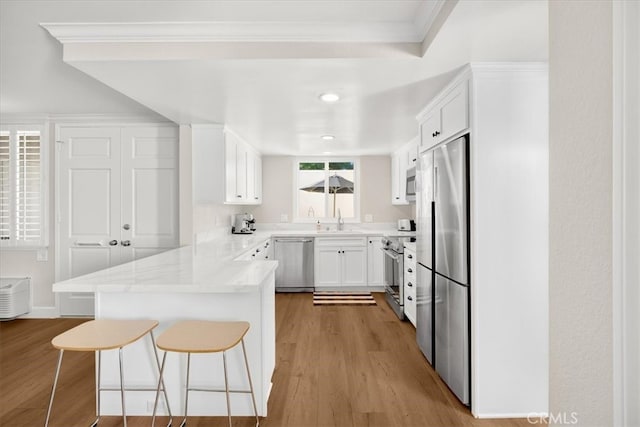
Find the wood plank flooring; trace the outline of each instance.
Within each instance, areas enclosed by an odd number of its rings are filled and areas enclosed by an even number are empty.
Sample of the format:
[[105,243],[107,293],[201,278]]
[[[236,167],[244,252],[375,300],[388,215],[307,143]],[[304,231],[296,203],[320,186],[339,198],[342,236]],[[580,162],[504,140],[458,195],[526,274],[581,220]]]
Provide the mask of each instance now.
[[[382,294],[375,294],[376,306],[313,306],[311,294],[276,294],[277,339],[277,363],[267,417],[260,422],[263,427],[416,427],[443,426],[482,427],[488,426],[509,427],[530,426],[525,419],[477,420],[455,398],[424,359],[416,344],[414,328],[407,322],[400,322],[385,302]],[[84,321],[79,319],[32,319],[0,323],[0,426],[40,426],[44,423],[58,352],[50,346],[50,340],[56,335]],[[54,427],[88,426],[94,419],[94,359],[92,354],[68,352],[65,356],[50,425]],[[188,426],[227,426],[226,417],[189,417]],[[128,417],[129,427],[150,426],[150,417]],[[103,417],[99,427],[122,426],[122,417]],[[253,427],[255,420],[249,417],[234,417],[234,427]]]

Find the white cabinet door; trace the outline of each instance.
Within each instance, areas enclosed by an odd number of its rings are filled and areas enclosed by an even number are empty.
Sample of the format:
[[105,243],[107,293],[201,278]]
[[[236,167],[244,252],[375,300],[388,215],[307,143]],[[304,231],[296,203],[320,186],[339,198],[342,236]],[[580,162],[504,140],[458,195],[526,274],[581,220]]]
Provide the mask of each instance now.
[[262,160],[261,156],[257,155],[254,158],[254,200],[256,204],[262,204]]
[[391,158],[391,171],[392,193],[392,204],[397,205],[404,205],[408,204],[406,197],[406,169],[405,162],[402,158],[401,153],[394,153]]
[[341,249],[342,275],[342,284],[346,286],[366,286],[367,282],[367,270],[366,247],[344,247]]
[[243,143],[239,142],[236,145],[236,200],[243,202],[248,202],[247,185],[248,181],[247,177],[248,163],[247,159],[248,155],[247,147]]
[[420,152],[429,149],[438,143],[439,139],[438,134],[440,131],[440,110],[441,109],[437,108],[430,113],[420,125],[420,146],[419,148]]
[[262,168],[261,159],[258,153],[253,150],[250,146],[232,132],[225,130],[225,194],[224,201],[228,204],[238,204],[243,205],[260,204],[262,201]]
[[382,247],[381,236],[368,237],[367,256],[368,269],[367,274],[367,280],[368,286],[384,286],[384,254],[381,249]]
[[418,139],[414,139],[408,143],[405,147],[405,152],[404,157],[406,160],[405,164],[407,169],[414,167],[416,167],[417,163],[418,151]]
[[455,134],[467,128],[468,128],[468,82],[464,81],[453,89],[449,95],[445,98],[440,106],[441,124],[441,128],[439,138],[440,141],[444,141]]
[[246,156],[246,203],[254,203],[255,197],[255,159],[256,157],[252,151],[248,150]]
[[425,116],[420,125],[420,152],[428,149],[434,146],[469,127],[468,112],[468,82],[464,81],[450,90],[443,99],[434,106],[430,113]]
[[247,174],[246,172],[247,179],[247,195],[246,204],[260,204],[262,200],[261,191],[262,193],[262,164],[261,157],[256,153],[251,150],[247,150]]
[[225,201],[228,203],[236,203],[242,196],[238,193],[237,172],[237,156],[236,143],[233,139],[229,137],[229,134],[225,134]]
[[342,259],[340,247],[330,246],[316,246],[315,251],[315,286],[340,286],[342,283],[341,258]]
[[[60,126],[58,136],[57,170],[58,220],[56,225],[58,258],[56,280],[64,280],[147,256],[178,246],[178,187],[177,170],[178,132],[175,127],[154,126],[140,127],[87,127]],[[64,315],[92,315],[94,307],[93,294],[64,293],[60,295],[60,312]]]

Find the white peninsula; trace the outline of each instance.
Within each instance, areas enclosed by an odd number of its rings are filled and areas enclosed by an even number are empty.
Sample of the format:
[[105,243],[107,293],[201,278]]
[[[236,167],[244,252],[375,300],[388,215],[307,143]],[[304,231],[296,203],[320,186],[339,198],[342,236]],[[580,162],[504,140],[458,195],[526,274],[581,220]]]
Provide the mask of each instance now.
[[[156,337],[170,325],[182,319],[241,320],[250,322],[251,327],[245,339],[259,416],[267,416],[267,403],[271,388],[271,379],[275,366],[275,302],[274,273],[278,263],[274,261],[234,261],[237,256],[267,239],[268,235],[231,236],[192,246],[180,248],[111,268],[54,284],[53,291],[57,293],[72,292],[95,292],[95,318],[157,319],[161,324],[153,331]],[[154,388],[157,384],[157,371],[150,340],[145,338],[124,348],[125,386],[133,388]],[[165,371],[165,382],[173,416],[183,413],[186,355],[172,353],[167,356]],[[219,387],[223,385],[222,354],[192,355],[190,386]],[[225,393],[193,393],[189,395],[189,415],[211,416],[226,415]],[[153,391],[130,391],[126,393],[126,410],[128,415],[150,415],[155,395]],[[241,349],[238,345],[228,352],[230,388],[248,389]],[[101,381],[103,387],[119,388],[117,351],[103,352]],[[121,413],[119,392],[103,391],[100,396],[102,415],[116,415]],[[253,415],[250,394],[231,394],[231,408],[234,415]],[[159,414],[166,414],[166,405],[159,405]]]

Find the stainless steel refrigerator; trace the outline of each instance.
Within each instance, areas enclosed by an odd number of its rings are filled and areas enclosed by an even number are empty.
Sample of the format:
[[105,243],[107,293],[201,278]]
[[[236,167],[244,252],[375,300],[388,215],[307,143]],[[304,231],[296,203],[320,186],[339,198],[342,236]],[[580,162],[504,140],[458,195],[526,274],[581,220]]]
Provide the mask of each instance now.
[[418,193],[417,198],[417,248],[418,270],[417,305],[417,341],[424,355],[458,398],[467,406],[470,402],[470,306],[469,299],[470,285],[469,262],[469,198],[468,135],[424,152],[420,155],[417,176]]

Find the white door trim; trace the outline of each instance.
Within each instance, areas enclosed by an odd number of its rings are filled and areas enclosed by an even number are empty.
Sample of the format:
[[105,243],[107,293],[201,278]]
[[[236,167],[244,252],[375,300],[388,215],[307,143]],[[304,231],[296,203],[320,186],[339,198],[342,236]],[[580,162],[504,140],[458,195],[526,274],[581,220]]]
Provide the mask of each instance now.
[[636,2],[616,1],[613,5],[613,201],[613,380],[614,405],[613,425],[620,426],[640,425],[640,409],[637,404],[640,399],[640,334],[637,325],[640,320],[640,297],[638,260],[640,256],[640,243],[639,239],[640,223],[640,151],[638,144],[640,136],[640,86],[636,78],[640,72],[640,33],[636,25],[640,20],[640,4]]

